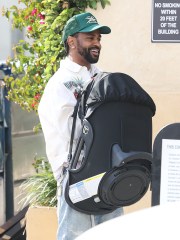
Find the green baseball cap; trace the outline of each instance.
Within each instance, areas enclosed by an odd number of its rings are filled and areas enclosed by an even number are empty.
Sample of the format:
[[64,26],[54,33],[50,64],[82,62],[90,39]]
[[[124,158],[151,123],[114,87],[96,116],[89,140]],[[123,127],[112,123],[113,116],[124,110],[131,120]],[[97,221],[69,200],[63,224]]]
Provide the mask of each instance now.
[[91,32],[95,30],[99,29],[101,34],[108,34],[112,31],[111,30],[108,26],[103,26],[98,24],[97,20],[91,13],[87,12],[76,15],[75,15],[67,21],[67,23],[64,28],[62,36],[63,43],[64,42],[67,40],[68,36],[70,36],[76,33],[81,32]]

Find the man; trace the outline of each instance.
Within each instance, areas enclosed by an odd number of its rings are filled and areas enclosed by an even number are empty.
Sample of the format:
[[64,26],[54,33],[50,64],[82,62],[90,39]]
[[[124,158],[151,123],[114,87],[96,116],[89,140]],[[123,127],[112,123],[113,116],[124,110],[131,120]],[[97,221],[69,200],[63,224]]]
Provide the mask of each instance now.
[[[95,225],[122,214],[122,209],[120,208],[111,213],[103,215],[87,215],[74,210],[65,201],[63,192],[62,181],[64,178],[64,170],[67,165],[67,159],[72,123],[72,114],[77,101],[76,97],[78,93],[84,85],[91,81],[94,75],[101,71],[93,64],[98,62],[101,49],[101,34],[108,34],[112,31],[109,27],[99,25],[95,17],[90,13],[83,13],[74,16],[70,19],[68,21],[64,29],[62,39],[64,43],[67,54],[67,57],[61,61],[59,70],[54,75],[47,84],[40,102],[38,110],[40,120],[45,139],[47,156],[51,164],[53,172],[58,184],[58,221],[59,225],[58,230],[58,240],[72,240],[82,233]],[[75,136],[74,139],[77,140],[80,127],[80,120],[77,119]]]

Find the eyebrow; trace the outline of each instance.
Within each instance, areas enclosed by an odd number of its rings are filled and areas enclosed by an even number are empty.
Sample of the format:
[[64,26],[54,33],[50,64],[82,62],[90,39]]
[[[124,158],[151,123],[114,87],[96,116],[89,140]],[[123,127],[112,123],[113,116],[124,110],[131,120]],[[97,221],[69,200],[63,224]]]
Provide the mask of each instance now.
[[[84,34],[91,36],[95,36],[97,34],[92,32],[91,32],[87,32]],[[99,34],[100,39],[102,37],[100,33]]]

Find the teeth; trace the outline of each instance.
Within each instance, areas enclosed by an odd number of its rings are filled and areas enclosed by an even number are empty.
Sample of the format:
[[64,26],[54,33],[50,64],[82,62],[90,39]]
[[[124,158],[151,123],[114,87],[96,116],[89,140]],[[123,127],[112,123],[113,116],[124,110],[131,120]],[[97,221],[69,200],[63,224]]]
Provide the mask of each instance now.
[[91,51],[98,53],[99,51],[95,49],[94,49]]

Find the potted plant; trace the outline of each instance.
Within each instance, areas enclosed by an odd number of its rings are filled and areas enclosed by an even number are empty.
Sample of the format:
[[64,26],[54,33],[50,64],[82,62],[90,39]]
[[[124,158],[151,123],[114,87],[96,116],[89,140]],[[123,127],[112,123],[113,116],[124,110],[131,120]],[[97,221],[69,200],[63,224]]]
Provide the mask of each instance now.
[[33,164],[36,173],[25,180],[20,186],[20,195],[17,197],[20,199],[19,204],[23,207],[29,205],[29,208],[26,215],[26,231],[28,240],[47,239],[56,239],[57,223],[56,208],[57,204],[56,191],[57,184],[52,172],[50,165],[47,159],[43,158],[44,157],[38,158],[36,157]]

